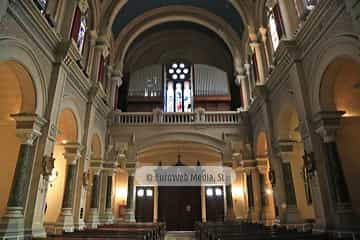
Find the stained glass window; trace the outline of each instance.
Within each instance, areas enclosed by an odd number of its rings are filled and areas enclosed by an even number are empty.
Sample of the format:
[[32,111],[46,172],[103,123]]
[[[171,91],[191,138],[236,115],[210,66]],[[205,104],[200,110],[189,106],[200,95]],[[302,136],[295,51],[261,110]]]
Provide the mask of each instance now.
[[166,72],[165,77],[166,75],[165,87],[166,91],[164,91],[165,96],[164,97],[165,101],[164,102],[164,108],[165,112],[192,112],[192,107],[193,97],[192,88],[191,65],[181,61],[178,61],[173,63],[166,66]]
[[86,15],[82,15],[81,17],[80,24],[80,28],[78,34],[77,41],[77,45],[80,52],[81,53],[82,53],[84,45],[85,40],[85,36],[87,28],[87,20]]

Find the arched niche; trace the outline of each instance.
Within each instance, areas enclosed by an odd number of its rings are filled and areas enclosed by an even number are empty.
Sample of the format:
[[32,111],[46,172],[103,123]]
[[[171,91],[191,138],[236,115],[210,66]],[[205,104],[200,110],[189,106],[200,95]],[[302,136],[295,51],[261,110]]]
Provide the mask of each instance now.
[[45,223],[55,223],[61,211],[63,195],[64,193],[66,173],[67,162],[64,156],[65,151],[64,146],[69,143],[78,142],[78,137],[79,131],[78,120],[73,110],[69,108],[64,108],[59,116],[58,123],[58,134],[56,140],[56,144],[54,148],[54,152],[55,164],[52,174],[49,180],[49,186],[46,198],[45,215],[44,219]]
[[10,190],[12,183],[18,156],[19,151],[20,141],[16,135],[16,121],[10,117],[10,115],[22,112],[35,113],[36,109],[36,95],[35,88],[33,84],[33,80],[30,74],[25,67],[16,61],[10,60],[12,61],[0,61],[0,130],[1,134],[0,139],[0,147],[1,157],[0,162],[2,170],[0,172],[0,217],[4,215],[6,208]]

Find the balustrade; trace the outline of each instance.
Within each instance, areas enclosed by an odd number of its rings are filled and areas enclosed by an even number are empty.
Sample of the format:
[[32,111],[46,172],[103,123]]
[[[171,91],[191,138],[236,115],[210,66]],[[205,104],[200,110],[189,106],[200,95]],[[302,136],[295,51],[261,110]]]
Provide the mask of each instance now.
[[109,120],[112,125],[141,125],[162,124],[166,125],[177,124],[235,124],[240,124],[242,120],[240,112],[234,111],[210,112],[201,111],[189,112],[181,112],[177,113],[169,112],[153,111],[155,112],[145,112],[141,113],[139,112],[129,113],[117,112],[113,113]]

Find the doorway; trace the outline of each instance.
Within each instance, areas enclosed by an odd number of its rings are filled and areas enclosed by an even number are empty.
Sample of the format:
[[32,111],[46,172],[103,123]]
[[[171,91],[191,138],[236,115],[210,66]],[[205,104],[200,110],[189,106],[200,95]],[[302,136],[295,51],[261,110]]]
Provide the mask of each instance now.
[[194,230],[195,223],[201,221],[201,187],[159,187],[159,221],[166,222],[167,230],[172,231],[190,231]]

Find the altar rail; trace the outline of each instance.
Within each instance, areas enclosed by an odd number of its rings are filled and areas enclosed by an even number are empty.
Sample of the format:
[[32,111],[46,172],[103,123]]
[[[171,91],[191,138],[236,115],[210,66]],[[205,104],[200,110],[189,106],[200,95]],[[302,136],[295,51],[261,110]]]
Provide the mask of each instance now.
[[204,111],[198,111],[186,113],[170,113],[159,111],[152,112],[115,112],[111,115],[109,120],[111,125],[141,125],[162,124],[166,125],[177,124],[207,124],[211,125],[222,124],[227,124],[236,125],[242,123],[242,119],[241,112],[237,111],[208,112]]

